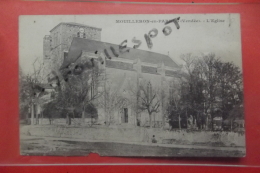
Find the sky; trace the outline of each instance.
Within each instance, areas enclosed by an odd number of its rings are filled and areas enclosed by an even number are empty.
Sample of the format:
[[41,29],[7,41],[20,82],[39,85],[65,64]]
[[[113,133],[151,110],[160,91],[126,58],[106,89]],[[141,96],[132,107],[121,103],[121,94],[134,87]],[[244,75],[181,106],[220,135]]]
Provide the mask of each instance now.
[[[240,25],[240,15],[232,13],[234,14],[181,14],[133,15],[29,15],[23,15],[19,17],[19,63],[24,73],[30,73],[33,69],[32,65],[36,58],[42,59],[43,55],[43,37],[50,34],[49,31],[61,22],[74,22],[100,28],[102,29],[101,36],[101,41],[115,44],[119,44],[126,39],[128,40],[127,47],[133,47],[132,39],[135,38],[142,41],[141,45],[138,49],[150,51],[168,55],[178,64],[184,64],[180,57],[183,54],[192,53],[193,56],[200,56],[204,54],[213,53],[222,60],[227,62],[232,62],[236,65],[242,68],[241,38]],[[152,38],[153,46],[151,49],[148,48],[145,40],[144,35],[154,28],[158,30],[158,35],[154,38]],[[181,29],[177,29],[173,22],[167,25],[164,24],[163,20],[170,20],[180,16],[179,24]],[[171,34],[167,36],[164,35],[162,31],[165,26],[170,26],[172,30]],[[144,20],[150,22],[134,23],[130,23],[124,20],[136,21],[137,20]],[[118,23],[117,24],[116,20],[123,21]]]

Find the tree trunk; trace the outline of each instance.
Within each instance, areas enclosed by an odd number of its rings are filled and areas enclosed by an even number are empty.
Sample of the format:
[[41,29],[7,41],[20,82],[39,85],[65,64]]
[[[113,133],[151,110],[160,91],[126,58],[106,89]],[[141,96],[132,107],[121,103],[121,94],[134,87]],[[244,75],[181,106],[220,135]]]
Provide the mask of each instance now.
[[154,113],[153,117],[154,115],[154,127],[156,127],[156,123],[155,118],[156,114]]
[[111,113],[110,112],[106,112],[105,114],[105,118],[106,122],[105,120],[105,125],[108,126],[110,125],[110,115]]
[[213,123],[214,125],[213,120],[213,116],[211,114],[211,130],[214,130],[213,127],[214,129],[214,126]]
[[162,109],[162,128],[166,127],[165,126],[165,115]]
[[[39,117],[38,110],[36,110],[36,125],[39,124]],[[37,106],[37,108],[38,108],[38,107]]]
[[28,125],[29,124],[29,120],[30,108],[28,108],[28,113],[26,115],[26,124]]
[[232,131],[232,119],[231,121],[231,133]]
[[161,108],[162,122],[162,128],[164,128],[165,124],[165,116],[164,107],[165,109],[164,102],[164,94],[162,90],[161,95]]
[[106,125],[109,126],[110,125],[111,117],[111,113],[108,113],[107,116],[107,120]]
[[213,127],[214,127],[213,124],[213,120],[212,111],[213,113],[212,108],[212,103],[210,103],[210,114],[212,123],[211,121],[212,128],[211,126],[212,130],[214,130]]
[[85,122],[85,106],[83,107],[82,116],[82,123],[84,126]]
[[206,125],[205,130],[208,130],[208,115],[206,115]]
[[188,121],[187,108],[186,109],[186,129],[188,129]]
[[67,113],[66,117],[66,121],[67,125],[71,125],[71,119],[69,115],[69,113]]
[[31,125],[34,125],[34,104],[32,102],[31,109]]
[[152,127],[152,114],[149,113],[150,126],[151,129]]
[[71,118],[68,114],[69,124],[67,125],[71,125]]
[[179,128],[181,131],[181,122],[180,113],[178,118],[179,122]]

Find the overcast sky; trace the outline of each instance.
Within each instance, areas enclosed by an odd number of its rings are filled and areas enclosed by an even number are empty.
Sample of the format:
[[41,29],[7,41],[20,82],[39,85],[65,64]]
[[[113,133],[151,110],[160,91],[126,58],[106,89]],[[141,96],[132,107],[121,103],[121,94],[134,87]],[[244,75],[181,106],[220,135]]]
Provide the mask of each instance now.
[[[134,45],[131,41],[133,37],[135,37],[143,42],[139,49],[155,52],[168,55],[178,64],[183,64],[180,58],[181,54],[191,53],[195,56],[212,52],[214,53],[224,61],[233,61],[238,67],[242,67],[241,46],[240,19],[239,14],[190,14],[152,15],[147,15],[64,15],[58,15],[52,16],[48,15],[20,16],[19,21],[19,58],[20,66],[25,73],[32,72],[32,64],[37,57],[42,58],[43,56],[43,37],[50,34],[49,31],[61,22],[74,22],[100,28],[102,28],[101,37],[101,41],[107,42],[115,44],[119,44],[126,39],[128,40],[128,46],[132,47]],[[166,26],[171,26],[172,32],[170,35],[166,36],[162,33],[162,29],[165,27],[164,23],[159,23],[158,20],[169,20],[180,16],[180,28],[178,31],[173,23]],[[154,28],[158,29],[159,33],[156,37],[152,39],[153,45],[152,49],[148,48],[143,35]],[[154,20],[158,23],[116,23],[116,20]],[[206,22],[212,19],[224,20],[224,22]],[[183,22],[183,20],[200,20],[200,22]]]

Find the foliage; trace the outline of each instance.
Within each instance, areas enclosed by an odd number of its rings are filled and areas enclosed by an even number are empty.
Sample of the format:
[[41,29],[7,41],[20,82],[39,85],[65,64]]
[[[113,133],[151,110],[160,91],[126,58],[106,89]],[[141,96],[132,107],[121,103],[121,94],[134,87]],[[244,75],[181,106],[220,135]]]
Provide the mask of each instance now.
[[19,88],[20,114],[21,118],[26,118],[29,113],[29,108],[30,106],[33,102],[35,98],[37,98],[42,91],[43,90],[36,85],[40,83],[44,80],[43,68],[43,64],[38,58],[34,61],[33,66],[33,72],[26,75],[23,72],[21,68],[19,68]]
[[[83,120],[85,117],[86,110],[88,110],[87,113],[90,113],[92,110],[93,116],[97,117],[97,111],[93,103],[96,99],[102,95],[103,94],[98,91],[98,88],[103,79],[102,76],[103,71],[97,67],[97,64],[93,67],[85,69],[77,67],[77,64],[74,72],[66,76],[66,80],[63,83],[59,92],[54,102],[52,103],[58,108],[63,110],[67,110],[67,117],[70,111],[71,112],[75,115],[75,113],[81,111]],[[61,79],[63,75],[59,75],[59,81],[64,80],[65,79]]]
[[202,55],[204,56],[195,58],[190,54],[186,54],[181,57],[185,63],[184,70],[187,75],[184,81],[181,77],[178,83],[173,86],[174,90],[170,94],[168,109],[168,113],[169,119],[176,120],[179,116],[179,126],[181,129],[180,121],[185,118],[189,118],[191,114],[194,123],[201,129],[209,129],[213,128],[213,117],[222,117],[224,120],[231,116],[233,119],[242,117],[240,113],[234,114],[235,110],[240,108],[243,102],[242,74],[240,69],[231,62],[224,62],[219,59],[221,58],[216,58],[214,54]]

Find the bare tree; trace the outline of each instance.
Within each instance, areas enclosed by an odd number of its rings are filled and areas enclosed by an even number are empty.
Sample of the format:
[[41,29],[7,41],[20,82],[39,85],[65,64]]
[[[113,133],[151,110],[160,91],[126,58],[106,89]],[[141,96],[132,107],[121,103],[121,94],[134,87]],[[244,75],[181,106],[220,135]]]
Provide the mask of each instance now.
[[[43,88],[39,87],[39,84],[43,82],[46,78],[43,71],[43,62],[38,58],[36,58],[32,65],[33,65],[33,72],[26,74],[28,75],[23,74],[22,70],[21,68],[19,72],[20,86],[20,104],[26,106],[26,105],[30,105],[31,119],[31,123],[33,126],[34,122],[34,116],[35,112],[34,108],[34,104],[38,101],[41,94],[44,91]],[[40,115],[36,114],[36,123],[38,123],[39,116]]]
[[20,67],[19,68],[19,101],[20,101],[19,105],[20,115],[20,119],[24,119],[25,118],[27,122],[29,117],[29,112],[30,106],[32,103],[32,98],[33,94],[31,86],[28,82],[27,79],[28,79],[26,75],[25,75]]
[[179,80],[172,83],[170,87],[169,97],[169,101],[167,106],[167,110],[168,116],[170,119],[174,119],[174,118],[177,114],[178,118],[178,123],[179,129],[182,129],[181,124],[181,117],[182,113],[186,110],[187,113],[187,105],[184,94],[185,94],[183,90],[184,80],[183,82],[181,78],[179,78]]
[[124,97],[119,91],[119,86],[116,87],[111,85],[108,81],[104,90],[102,97],[99,98],[98,104],[102,107],[104,108],[105,112],[106,125],[108,126],[112,123],[114,122],[114,114],[117,112],[115,111],[119,111],[123,109],[123,107],[128,106],[127,104],[128,102],[127,98]]
[[134,116],[135,114],[136,125],[139,125],[139,127],[141,122],[140,120],[141,116],[141,112],[143,112],[142,108],[141,110],[140,107],[140,93],[141,95],[140,84],[141,78],[137,78],[137,79],[136,83],[131,81],[128,81],[128,84],[126,89],[129,93],[130,98],[129,100],[131,104],[131,106],[134,112],[135,112]]
[[[141,84],[139,89],[140,89],[139,95],[140,101],[139,99],[138,109],[140,109],[142,111],[147,111],[149,115],[150,127],[151,129],[152,125],[152,114],[155,113],[159,112],[160,102],[160,98],[159,91],[152,87],[152,84],[149,82],[143,82],[143,84]],[[155,121],[155,114],[154,116],[154,123]]]

